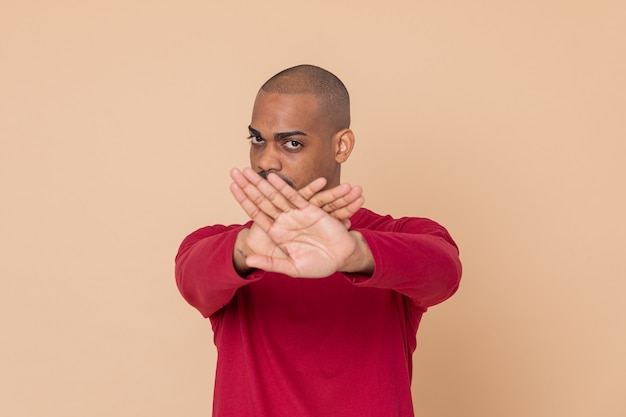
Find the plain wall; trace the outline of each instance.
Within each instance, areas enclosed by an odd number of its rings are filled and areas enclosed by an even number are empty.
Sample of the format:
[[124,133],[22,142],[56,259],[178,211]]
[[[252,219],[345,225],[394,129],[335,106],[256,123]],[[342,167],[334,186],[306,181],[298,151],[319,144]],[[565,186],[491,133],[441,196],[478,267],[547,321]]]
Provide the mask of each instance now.
[[424,317],[415,358],[413,389],[416,414],[431,417],[625,416],[626,412],[625,250],[626,246],[626,34],[623,1],[358,1],[281,2],[139,1],[63,1],[47,2],[4,0],[0,8],[0,325],[0,415],[16,417],[210,416],[215,355],[210,324],[180,298],[173,279],[173,258],[184,235],[206,224],[240,222],[246,217],[228,192],[230,167],[247,165],[247,128],[254,96],[261,83],[278,71],[298,63],[315,63],[336,73],[351,90],[356,149],[344,169],[344,180],[363,185],[368,207],[382,213],[430,217],[445,225],[459,244],[465,271],[461,289],[450,301],[432,308]]

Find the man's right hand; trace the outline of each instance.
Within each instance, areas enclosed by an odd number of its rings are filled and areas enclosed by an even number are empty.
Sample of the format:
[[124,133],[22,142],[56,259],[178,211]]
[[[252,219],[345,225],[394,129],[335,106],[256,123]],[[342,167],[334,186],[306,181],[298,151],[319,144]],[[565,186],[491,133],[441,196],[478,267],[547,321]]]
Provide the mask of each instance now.
[[[318,178],[299,190],[300,195],[312,204],[319,207],[331,216],[341,221],[346,229],[350,228],[350,218],[360,209],[364,202],[361,187],[342,184],[328,190],[321,191],[326,184],[326,179]],[[233,255],[233,262],[236,270],[243,278],[250,270],[245,260],[248,255],[255,254],[270,254],[276,258],[287,258],[287,254],[283,253],[263,230],[254,222],[250,229],[244,229],[238,234]]]
[[349,219],[361,208],[364,202],[364,198],[362,194],[362,188],[359,186],[352,186],[349,184],[341,184],[329,190],[320,191],[325,185],[327,181],[323,178],[318,178],[306,186],[299,190],[300,195],[313,204],[321,208],[329,214],[342,222],[348,230],[351,227]]

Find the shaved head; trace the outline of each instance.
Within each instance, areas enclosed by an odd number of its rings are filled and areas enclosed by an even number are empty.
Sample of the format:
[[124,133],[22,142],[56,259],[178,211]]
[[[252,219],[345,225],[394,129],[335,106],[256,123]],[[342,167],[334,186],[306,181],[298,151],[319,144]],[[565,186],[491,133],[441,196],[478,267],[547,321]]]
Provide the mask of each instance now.
[[350,107],[348,91],[340,79],[330,72],[317,66],[309,65],[299,65],[284,70],[273,76],[261,87],[261,91],[280,94],[310,94],[315,96],[319,104],[320,110],[332,129],[337,130],[349,128],[350,124]]

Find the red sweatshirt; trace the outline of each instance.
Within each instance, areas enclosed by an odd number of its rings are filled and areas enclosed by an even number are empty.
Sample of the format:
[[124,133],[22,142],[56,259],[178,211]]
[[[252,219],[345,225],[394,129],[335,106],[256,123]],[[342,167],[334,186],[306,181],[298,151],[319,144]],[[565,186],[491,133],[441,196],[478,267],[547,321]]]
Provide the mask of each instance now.
[[212,226],[199,229],[183,241],[176,259],[176,277],[178,286],[185,299],[211,321],[218,353],[213,409],[215,417],[318,417],[322,416],[343,417],[404,417],[413,416],[411,393],[412,354],[416,346],[416,334],[421,317],[428,307],[444,301],[456,291],[462,273],[456,245],[444,228],[431,220],[420,218],[392,218],[361,209],[352,218],[352,229],[360,232],[368,243],[375,261],[375,270],[372,276],[338,273],[322,279],[295,279],[284,275],[256,270],[244,279],[233,268],[232,257],[236,236],[241,229],[251,225]]

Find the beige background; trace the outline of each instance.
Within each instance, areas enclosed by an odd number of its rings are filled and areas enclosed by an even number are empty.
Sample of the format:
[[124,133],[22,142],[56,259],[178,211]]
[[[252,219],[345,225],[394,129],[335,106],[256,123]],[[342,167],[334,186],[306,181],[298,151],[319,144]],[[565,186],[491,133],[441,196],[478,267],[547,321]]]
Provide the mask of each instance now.
[[351,90],[357,147],[344,172],[344,180],[364,185],[368,207],[383,213],[432,217],[447,226],[461,247],[465,271],[461,290],[453,299],[432,309],[424,318],[415,359],[414,398],[417,415],[433,417],[626,416],[625,250],[626,246],[626,52],[625,7],[621,1],[385,1],[256,2],[166,1],[2,1],[0,8],[0,277],[1,362],[0,415],[16,417],[209,416],[215,356],[209,323],[183,301],[173,283],[173,258],[184,235],[206,224],[244,221],[244,215],[228,193],[228,169],[247,165],[246,131],[254,94],[262,82],[277,71],[299,63],[316,63],[338,74]]

